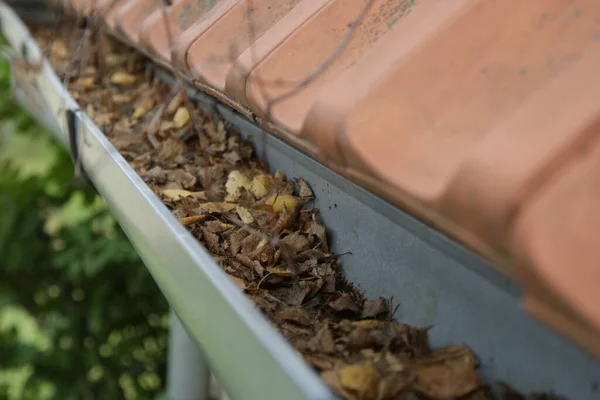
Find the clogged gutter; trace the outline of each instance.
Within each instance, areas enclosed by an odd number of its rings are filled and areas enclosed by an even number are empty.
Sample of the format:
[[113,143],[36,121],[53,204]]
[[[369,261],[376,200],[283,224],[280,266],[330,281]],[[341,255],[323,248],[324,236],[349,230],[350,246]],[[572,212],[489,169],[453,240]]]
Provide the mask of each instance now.
[[[173,213],[205,247],[233,281],[276,326],[292,345],[337,393],[347,399],[493,399],[488,387],[477,372],[478,362],[474,354],[464,345],[431,350],[427,341],[428,329],[411,327],[393,320],[392,306],[386,299],[365,300],[360,292],[345,280],[335,255],[329,251],[326,230],[318,221],[318,212],[310,207],[314,195],[308,182],[266,172],[251,146],[222,121],[215,122],[198,110],[190,115],[179,96],[170,102],[155,134],[150,138],[159,141],[153,145],[147,134],[148,123],[157,107],[165,101],[171,89],[153,79],[152,74],[144,68],[145,57],[113,40],[105,40],[101,48],[93,37],[86,55],[90,65],[80,73],[76,68],[68,84],[72,96],[95,122],[130,164]],[[62,80],[73,55],[70,49],[77,35],[65,23],[61,29],[54,27],[36,27],[32,29],[41,48],[49,49],[49,60]],[[517,400],[523,398],[501,384],[502,398]],[[530,396],[526,399],[552,399],[552,396]],[[201,132],[195,131],[194,126],[201,126]]]

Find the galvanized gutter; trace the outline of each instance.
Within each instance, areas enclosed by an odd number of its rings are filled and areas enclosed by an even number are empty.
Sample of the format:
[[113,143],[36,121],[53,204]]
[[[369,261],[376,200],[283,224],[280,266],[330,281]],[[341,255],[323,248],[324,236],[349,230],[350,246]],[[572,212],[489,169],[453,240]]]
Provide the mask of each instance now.
[[[519,305],[519,288],[481,259],[441,234],[397,208],[333,172],[277,138],[269,137],[267,145],[270,165],[292,177],[303,176],[317,194],[316,206],[331,235],[332,248],[336,253],[353,252],[341,259],[347,278],[363,289],[368,297],[393,296],[400,306],[397,318],[404,322],[421,326],[434,325],[430,335],[432,347],[460,343],[468,344],[481,359],[483,375],[491,381],[501,380],[524,392],[552,390],[573,399],[597,399],[600,365],[597,360],[527,315]],[[178,222],[118,153],[84,112],[76,112],[78,136],[84,138],[81,153],[83,164],[96,188],[104,198],[186,328],[206,356],[212,370],[232,399],[329,399],[334,398],[322,382],[229,280],[210,256]],[[45,64],[36,84],[48,106],[47,120],[54,120],[56,136],[66,145],[68,130],[64,109],[77,110],[77,106],[49,66]],[[241,115],[200,92],[194,92],[195,99],[207,110],[216,110],[237,130],[261,150],[262,131]],[[39,57],[39,51],[16,15],[4,5],[0,5],[3,32],[16,50],[26,41],[32,57]],[[163,78],[169,81],[170,75],[164,71]]]

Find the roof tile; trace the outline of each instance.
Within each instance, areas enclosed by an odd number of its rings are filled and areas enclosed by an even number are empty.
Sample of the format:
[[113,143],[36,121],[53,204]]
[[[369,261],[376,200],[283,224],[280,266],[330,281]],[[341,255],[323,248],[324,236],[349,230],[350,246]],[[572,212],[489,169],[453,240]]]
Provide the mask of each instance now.
[[[302,90],[295,92],[293,96],[281,99],[271,110],[271,118],[292,133],[298,134],[310,108],[325,83],[334,79],[342,72],[353,65],[362,55],[388,33],[395,24],[410,12],[414,1],[408,0],[375,0],[373,5],[342,52],[336,53],[341,41],[351,29],[350,25],[363,11],[365,4],[364,0],[332,0],[257,66],[251,74],[247,86],[247,96],[251,109],[260,114],[266,113],[271,100],[285,95],[292,90],[289,85],[260,84],[257,76],[266,81],[300,82],[324,65],[329,65],[308,84],[301,86]],[[267,94],[269,101],[264,98],[263,93]]]
[[187,0],[177,0],[165,10],[169,24],[170,36],[174,40],[170,49],[169,37],[161,8],[153,12],[143,23],[140,38],[141,44],[155,53],[162,59],[167,61],[171,61],[171,50],[175,51],[178,57],[183,57],[190,44],[186,31],[195,32],[195,27],[200,26],[209,27],[225,14],[238,0],[213,0],[207,1]]
[[559,300],[563,305],[563,313],[600,332],[600,293],[598,286],[600,279],[600,261],[598,255],[598,245],[600,241],[600,178],[600,135],[600,114],[594,124],[589,127],[597,132],[593,140],[583,144],[578,148],[577,156],[558,174],[541,188],[519,215],[514,231],[513,242],[513,253],[518,255],[521,262],[520,274],[525,287],[544,304],[554,304]]
[[270,28],[293,9],[301,0],[253,0],[252,5],[253,9],[248,11],[246,2],[237,2],[227,14],[215,24],[198,35],[190,46],[186,56],[186,63],[193,77],[200,78],[204,82],[220,91],[225,91],[226,78],[230,68],[237,65],[235,60]]

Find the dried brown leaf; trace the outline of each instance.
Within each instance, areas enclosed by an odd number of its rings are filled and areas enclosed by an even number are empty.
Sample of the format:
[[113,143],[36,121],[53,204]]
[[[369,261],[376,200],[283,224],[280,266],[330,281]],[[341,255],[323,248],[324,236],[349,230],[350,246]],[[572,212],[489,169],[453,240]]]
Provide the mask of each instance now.
[[436,350],[430,356],[421,358],[418,362],[417,371],[417,379],[412,388],[432,399],[439,400],[462,397],[482,387],[484,383],[476,371],[477,363],[476,358],[468,347],[456,346],[452,346]]
[[323,353],[328,354],[335,353],[336,349],[335,344],[332,333],[329,327],[325,324],[322,328],[318,330],[314,337],[309,341],[308,346],[309,350],[315,353]]
[[205,219],[206,217],[206,215],[195,215],[197,216],[192,216],[180,218],[179,221],[186,227],[191,225],[199,221],[201,221]]
[[298,178],[297,181],[299,188],[298,197],[303,200],[311,200],[315,197],[313,192],[308,183],[302,178]]
[[360,309],[356,304],[353,298],[347,293],[343,293],[339,298],[329,304],[330,308],[337,312],[342,313],[349,313],[356,314],[360,313]]
[[384,297],[380,297],[374,300],[366,300],[363,304],[363,310],[361,316],[363,318],[374,318],[382,316],[389,314],[389,307],[388,302]]
[[311,326],[313,321],[310,315],[305,309],[298,307],[287,307],[289,308],[284,308],[279,312],[278,317],[279,319],[294,323],[299,325],[306,326]]

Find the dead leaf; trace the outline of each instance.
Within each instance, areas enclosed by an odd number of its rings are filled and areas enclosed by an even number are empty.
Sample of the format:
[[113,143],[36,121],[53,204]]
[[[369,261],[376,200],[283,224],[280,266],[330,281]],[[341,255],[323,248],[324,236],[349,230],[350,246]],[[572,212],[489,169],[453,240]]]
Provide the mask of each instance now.
[[228,275],[228,276],[239,289],[245,290],[246,288],[246,283],[241,279],[237,277],[230,275]]
[[361,316],[363,318],[374,318],[385,315],[389,314],[388,302],[384,297],[380,297],[374,300],[366,300],[363,304],[363,310]]
[[133,75],[126,72],[119,71],[112,74],[110,80],[113,84],[126,87],[132,86],[137,80],[137,77]]
[[165,113],[167,117],[169,117],[173,116],[183,103],[185,99],[184,96],[186,95],[181,91],[175,95],[168,104],[165,110]]
[[330,303],[329,306],[335,311],[341,313],[349,313],[356,314],[360,313],[360,310],[350,295],[346,293],[344,293],[336,300]]
[[133,120],[134,119],[138,119],[146,115],[149,110],[146,107],[142,106],[138,106],[134,111],[132,115]]
[[204,241],[208,250],[211,251],[215,252],[220,253],[220,243],[219,236],[216,234],[211,232],[207,229],[202,228],[201,230]]
[[371,362],[365,362],[365,363],[346,366],[339,372],[340,382],[343,388],[349,391],[354,392],[362,399],[369,400],[376,400],[378,396],[378,388],[381,377],[380,375]]
[[50,50],[52,57],[63,60],[67,58],[69,56],[69,52],[67,48],[67,47],[63,41],[59,39],[59,40],[54,41],[51,46]]
[[82,89],[89,90],[97,88],[94,77],[84,77],[86,78],[81,78],[76,81],[75,85],[81,88]]
[[205,223],[204,226],[206,229],[213,233],[222,233],[229,230],[229,229],[233,228],[233,225],[225,223],[221,221],[217,220],[213,220]]
[[291,212],[295,211],[298,206],[298,200],[294,196],[288,195],[273,195],[266,199],[264,204],[274,212],[279,213],[286,209],[286,211]]
[[112,53],[107,55],[105,61],[109,67],[113,67],[117,66],[121,64],[125,61],[125,57],[126,56]]
[[254,219],[248,209],[240,206],[236,206],[236,211],[238,215],[243,223],[249,225],[253,223]]
[[275,174],[274,173],[274,178],[279,181],[283,181],[282,182],[286,180],[286,175],[278,170],[277,170]]
[[176,112],[173,118],[173,122],[174,126],[176,129],[180,129],[186,126],[191,120],[190,114],[187,108],[185,107],[179,107]]
[[265,196],[270,189],[274,185],[274,180],[272,176],[267,174],[263,174],[255,177],[252,181],[249,189],[252,194],[258,199],[260,199]]
[[234,201],[239,197],[241,188],[248,189],[251,183],[249,178],[244,174],[240,171],[234,170],[229,173],[225,186],[227,194],[225,198],[226,201]]
[[289,308],[283,308],[279,313],[279,318],[286,321],[295,323],[299,325],[306,326],[312,326],[312,319],[308,312],[302,308],[298,307],[291,307]]
[[193,193],[189,191],[185,190],[175,189],[166,189],[161,191],[161,194],[167,198],[174,201],[177,201],[184,197],[192,197]]
[[289,305],[294,306],[299,306],[303,303],[306,296],[313,289],[309,282],[301,281],[292,286],[289,292],[286,300]]
[[300,233],[296,232],[286,236],[280,241],[280,245],[282,249],[284,248],[289,251],[288,255],[292,256],[306,249],[310,246],[310,241],[307,237]]
[[297,182],[299,186],[299,192],[298,197],[303,200],[311,200],[315,197],[313,192],[308,183],[302,178],[297,178]]
[[230,243],[230,248],[233,256],[234,256],[240,252],[243,240],[250,234],[248,232],[242,229],[237,230],[237,231],[230,235],[229,239]]
[[227,213],[235,209],[237,206],[236,204],[224,202],[209,202],[200,205],[197,210],[200,213]]
[[460,346],[452,346],[436,350],[427,357],[420,359],[417,366],[417,378],[413,388],[424,395],[436,400],[441,400],[462,397],[480,388],[484,383],[475,370],[477,363],[475,356],[468,348]]
[[195,215],[197,216],[192,216],[180,218],[179,221],[186,227],[191,225],[206,218],[206,216],[204,215]]
[[321,329],[317,331],[316,335],[309,341],[308,346],[311,351],[317,353],[334,353],[336,349],[332,334],[330,328],[325,324]]

